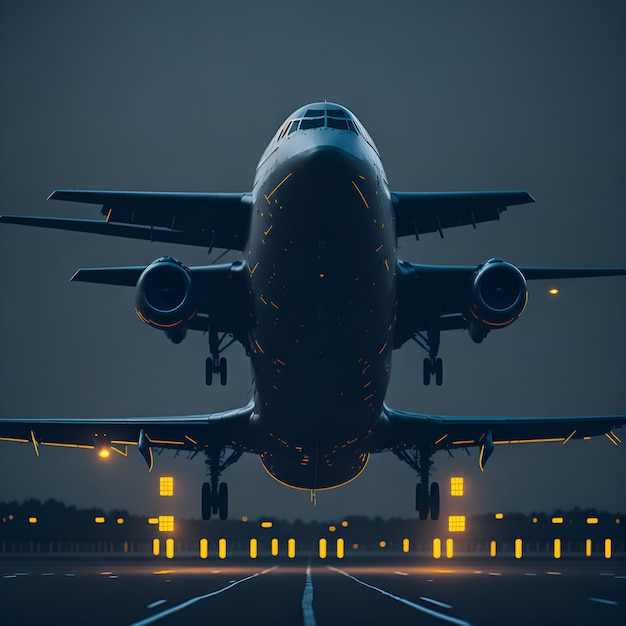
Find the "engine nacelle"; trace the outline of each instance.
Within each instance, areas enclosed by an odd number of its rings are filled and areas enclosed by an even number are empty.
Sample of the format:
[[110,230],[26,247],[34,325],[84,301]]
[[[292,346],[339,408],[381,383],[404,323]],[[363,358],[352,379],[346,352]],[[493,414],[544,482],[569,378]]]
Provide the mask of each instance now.
[[469,324],[468,331],[473,341],[480,343],[486,336],[490,330],[508,326],[518,319],[526,307],[528,296],[526,280],[521,271],[515,266],[500,259],[495,258],[487,261],[477,268],[472,280],[468,313]]
[[186,330],[185,326],[196,314],[196,308],[191,273],[189,269],[177,260],[170,257],[163,257],[156,260],[145,269],[138,280],[136,290],[136,312],[142,321],[155,328],[165,331],[170,339],[178,344],[184,338]]

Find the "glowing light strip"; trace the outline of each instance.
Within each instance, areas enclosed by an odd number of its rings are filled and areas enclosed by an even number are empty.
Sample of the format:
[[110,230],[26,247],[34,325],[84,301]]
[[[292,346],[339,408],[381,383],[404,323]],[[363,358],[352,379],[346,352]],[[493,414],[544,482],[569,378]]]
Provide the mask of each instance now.
[[30,441],[27,439],[16,438],[4,437],[0,437],[0,441],[5,441],[23,443],[27,443]]
[[576,433],[576,429],[574,429],[571,433],[562,443],[562,445],[566,445],[574,435]]
[[33,444],[36,455],[37,456],[39,456],[38,442],[37,441],[33,430],[30,431],[31,439],[31,440]]
[[111,449],[121,455],[125,457],[129,456],[128,455],[128,450],[126,446],[124,450],[119,449],[114,446],[111,446]]
[[619,442],[615,440],[615,435],[611,432],[613,431],[608,431],[610,432],[605,433],[605,436],[616,446],[620,445],[619,444]]
[[359,195],[365,206],[368,210],[370,208],[363,194],[354,180],[351,181],[351,182]]
[[292,171],[273,189],[269,195],[264,195],[265,198],[268,204],[271,204],[270,201],[271,196],[293,175]]
[[565,439],[562,437],[557,437],[553,438],[544,438],[526,439],[508,440],[494,441],[494,445],[513,444],[529,443],[550,442],[561,442]]
[[181,446],[185,445],[185,441],[177,441],[163,440],[149,439],[149,440],[151,444],[172,445],[179,445]]
[[42,442],[44,441],[38,443],[42,445],[54,447],[65,447],[70,448],[89,449],[93,449],[96,447],[92,445],[76,444],[65,443],[53,442]]

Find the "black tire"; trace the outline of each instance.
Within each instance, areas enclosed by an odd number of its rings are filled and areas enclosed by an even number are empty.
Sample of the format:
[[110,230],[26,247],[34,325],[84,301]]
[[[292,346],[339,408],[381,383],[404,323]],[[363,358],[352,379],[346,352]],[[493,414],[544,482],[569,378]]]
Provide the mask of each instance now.
[[431,484],[430,495],[430,507],[431,519],[435,521],[439,519],[440,513],[440,490],[439,485],[436,481]]
[[434,369],[436,385],[441,386],[443,382],[443,364],[441,358],[436,358],[435,365]]
[[225,357],[222,357],[219,364],[220,382],[221,385],[224,386],[227,384],[227,361]]
[[419,519],[423,521],[428,518],[429,501],[428,495],[425,488],[421,483],[417,483],[416,486],[415,496],[416,504],[416,511],[418,511]]
[[211,386],[213,381],[213,362],[211,357],[206,358],[205,371],[205,379],[206,385]]
[[428,357],[424,359],[423,364],[423,383],[425,386],[429,386],[430,382],[431,374],[431,367],[430,360]]
[[218,500],[219,514],[219,518],[223,521],[227,519],[228,515],[228,488],[226,483],[222,483],[219,485]]
[[211,510],[212,506],[211,499],[211,487],[210,483],[205,482],[202,486],[202,502],[201,506],[202,510],[202,519],[205,521],[209,521],[211,518]]

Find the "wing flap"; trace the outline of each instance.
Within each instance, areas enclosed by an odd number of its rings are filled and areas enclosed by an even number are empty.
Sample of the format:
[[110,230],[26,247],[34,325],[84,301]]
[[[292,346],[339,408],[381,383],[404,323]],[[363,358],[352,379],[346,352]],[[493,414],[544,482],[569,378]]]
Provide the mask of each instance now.
[[415,235],[419,240],[419,235],[438,231],[442,238],[444,229],[471,224],[475,228],[477,224],[488,221],[499,220],[500,214],[510,206],[535,202],[534,198],[527,191],[489,191],[485,192],[391,192],[396,218],[396,231],[398,236]]

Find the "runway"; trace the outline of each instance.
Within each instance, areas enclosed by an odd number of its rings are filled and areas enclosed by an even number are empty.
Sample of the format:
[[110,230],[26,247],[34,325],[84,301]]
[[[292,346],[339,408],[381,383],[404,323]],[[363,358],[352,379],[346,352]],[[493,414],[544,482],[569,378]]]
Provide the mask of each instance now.
[[112,558],[67,559],[62,557],[45,559],[5,557],[0,559],[0,624],[7,626],[53,623],[99,626],[141,626],[220,622],[232,624],[327,626],[351,624],[408,624],[474,626],[532,624],[626,624],[626,560],[485,560],[461,558],[443,562],[405,557],[389,558],[321,559],[313,558],[214,561]]

